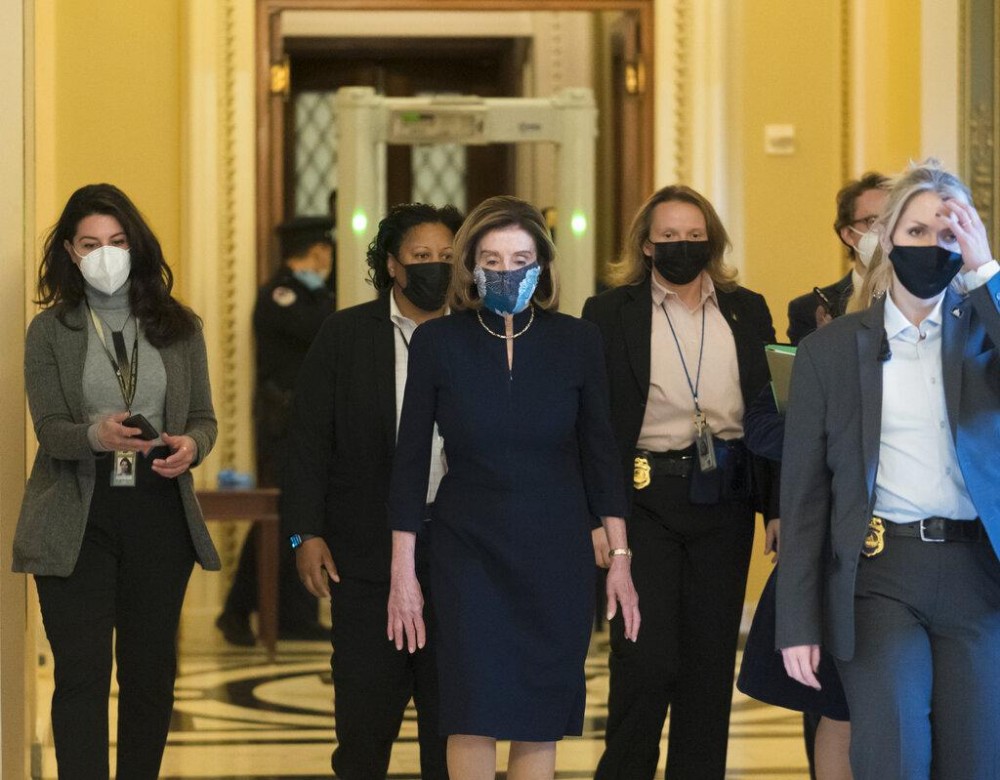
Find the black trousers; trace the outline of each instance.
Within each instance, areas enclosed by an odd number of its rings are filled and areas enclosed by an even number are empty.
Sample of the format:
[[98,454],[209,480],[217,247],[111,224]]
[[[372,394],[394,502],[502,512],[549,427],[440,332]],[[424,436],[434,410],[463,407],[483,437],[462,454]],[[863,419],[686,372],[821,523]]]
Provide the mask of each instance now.
[[417,573],[424,596],[424,618],[427,629],[427,641],[424,648],[411,655],[405,649],[399,652],[387,638],[387,606],[389,587],[387,582],[373,582],[343,577],[340,583],[331,583],[331,603],[333,654],[331,659],[335,700],[334,705],[338,745],[332,754],[332,769],[341,780],[386,780],[393,743],[399,734],[406,707],[412,696],[417,712],[417,732],[422,780],[447,780],[446,739],[438,735],[438,691],[435,655],[435,622],[425,556],[427,541],[423,531],[417,545]]
[[884,551],[872,559],[860,559],[855,589],[856,652],[850,661],[837,661],[851,712],[851,767],[856,780],[988,780],[1000,778],[1000,563],[988,541],[932,543],[910,538],[887,537]]
[[161,478],[148,468],[152,458],[166,456],[166,448],[136,459],[137,487],[110,488],[111,457],[99,459],[96,484],[82,546],[74,571],[69,577],[41,576],[35,577],[44,625],[53,652],[55,689],[52,701],[52,721],[59,777],[84,780],[109,778],[108,700],[112,666],[112,645],[117,663],[118,697],[117,777],[121,780],[156,780],[171,718],[176,667],[176,636],[183,598],[195,558],[176,482]]
[[636,642],[625,640],[620,616],[611,624],[610,686],[605,750],[595,776],[599,780],[646,780],[654,777],[664,722],[669,708],[670,722],[666,778],[724,779],[736,649],[753,535],[753,514],[748,504],[741,501],[695,506],[688,501],[689,481],[685,477],[656,476],[648,487],[634,493],[634,508],[627,525],[629,545],[633,549],[632,576],[638,594],[643,623]]

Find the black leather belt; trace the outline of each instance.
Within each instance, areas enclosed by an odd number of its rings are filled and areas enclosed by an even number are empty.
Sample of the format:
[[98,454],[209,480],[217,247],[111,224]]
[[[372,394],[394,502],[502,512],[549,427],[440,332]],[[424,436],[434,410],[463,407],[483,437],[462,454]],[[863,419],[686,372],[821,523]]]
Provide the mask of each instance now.
[[636,451],[636,457],[644,457],[649,465],[649,475],[654,476],[669,476],[686,477],[690,475],[694,462],[693,447],[688,449],[669,451],[660,453],[644,451]]
[[972,520],[955,520],[935,516],[912,522],[904,523],[885,522],[885,531],[887,536],[917,538],[926,542],[976,542],[982,540],[985,536],[985,531],[979,518]]

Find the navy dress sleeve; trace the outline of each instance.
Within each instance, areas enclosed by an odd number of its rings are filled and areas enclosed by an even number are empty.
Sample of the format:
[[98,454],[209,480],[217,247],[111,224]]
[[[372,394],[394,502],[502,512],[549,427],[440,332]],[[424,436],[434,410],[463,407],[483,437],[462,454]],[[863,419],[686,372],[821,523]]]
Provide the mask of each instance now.
[[388,502],[389,525],[390,529],[418,533],[426,517],[426,500],[429,478],[433,431],[436,418],[437,394],[436,367],[439,361],[433,337],[429,333],[431,323],[426,323],[415,330],[409,345],[407,376],[397,438]]
[[744,440],[749,451],[755,455],[774,461],[781,461],[784,435],[784,416],[778,412],[771,386],[767,385],[761,391],[747,410],[744,419]]
[[594,517],[624,517],[627,511],[627,503],[624,491],[621,461],[610,418],[610,403],[607,374],[601,336],[596,327],[587,322],[583,344],[584,379],[581,394],[578,424],[578,432],[585,488],[590,511]]

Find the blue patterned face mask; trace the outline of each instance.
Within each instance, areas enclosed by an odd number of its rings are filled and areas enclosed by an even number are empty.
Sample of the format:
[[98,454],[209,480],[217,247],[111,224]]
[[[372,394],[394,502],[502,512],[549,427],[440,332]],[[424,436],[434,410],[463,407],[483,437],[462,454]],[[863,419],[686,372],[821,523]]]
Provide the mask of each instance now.
[[536,262],[513,271],[495,271],[476,266],[473,273],[479,296],[487,309],[501,316],[521,313],[527,306],[537,286],[541,270],[540,265]]

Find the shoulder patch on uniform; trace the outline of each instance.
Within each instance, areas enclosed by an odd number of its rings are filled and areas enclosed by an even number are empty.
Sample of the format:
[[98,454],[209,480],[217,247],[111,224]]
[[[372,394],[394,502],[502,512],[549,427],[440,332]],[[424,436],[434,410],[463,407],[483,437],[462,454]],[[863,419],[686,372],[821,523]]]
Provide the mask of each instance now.
[[295,303],[297,296],[296,292],[291,288],[284,286],[277,286],[272,293],[272,298],[275,303],[282,307],[288,307]]

